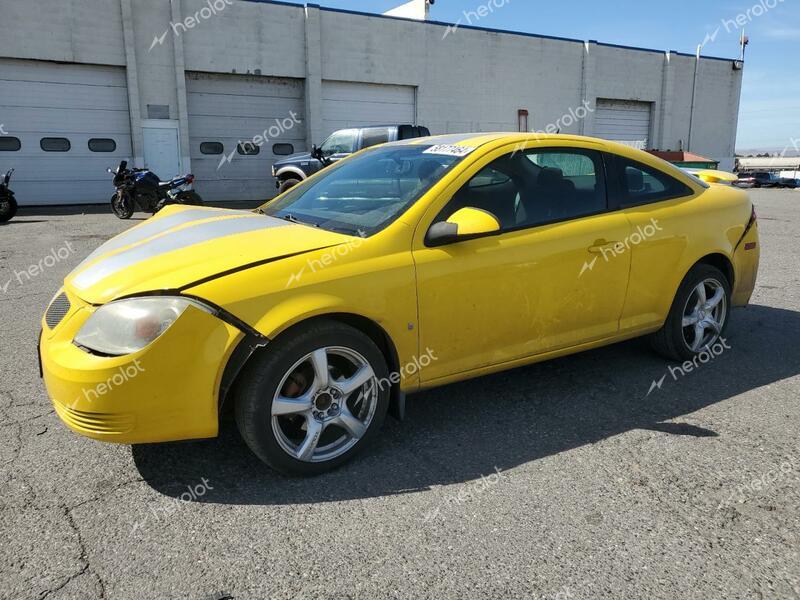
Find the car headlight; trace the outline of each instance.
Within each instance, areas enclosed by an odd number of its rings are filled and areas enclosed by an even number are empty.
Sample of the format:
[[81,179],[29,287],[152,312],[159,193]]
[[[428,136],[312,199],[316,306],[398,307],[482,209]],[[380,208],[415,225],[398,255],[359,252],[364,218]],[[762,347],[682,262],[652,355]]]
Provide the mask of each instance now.
[[127,299],[109,303],[99,308],[85,323],[74,338],[75,344],[106,355],[119,356],[134,353],[144,348],[164,333],[181,315],[190,305],[210,313],[215,311],[194,299],[178,297],[153,296]]

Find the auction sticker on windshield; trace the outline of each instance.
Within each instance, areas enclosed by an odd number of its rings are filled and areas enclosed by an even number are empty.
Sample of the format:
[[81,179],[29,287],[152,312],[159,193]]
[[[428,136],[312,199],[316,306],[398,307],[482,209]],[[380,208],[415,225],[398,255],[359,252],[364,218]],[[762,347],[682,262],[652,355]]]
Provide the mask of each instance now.
[[444,144],[440,145],[436,145],[432,146],[423,152],[425,154],[432,154],[459,157],[465,157],[476,149],[475,148],[456,145],[451,145]]

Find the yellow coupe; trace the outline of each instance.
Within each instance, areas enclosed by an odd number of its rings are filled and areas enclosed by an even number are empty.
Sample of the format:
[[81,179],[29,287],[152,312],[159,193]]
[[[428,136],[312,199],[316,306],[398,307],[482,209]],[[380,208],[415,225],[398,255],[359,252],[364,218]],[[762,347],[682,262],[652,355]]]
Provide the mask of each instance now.
[[76,432],[103,441],[134,444],[217,436],[220,410],[231,404],[243,439],[264,462],[285,473],[316,474],[341,465],[377,436],[388,410],[402,417],[405,394],[649,334],[657,351],[672,360],[689,361],[721,341],[733,306],[747,305],[754,288],[759,259],[756,213],[746,193],[728,185],[710,184],[644,152],[602,140],[573,136],[499,133],[438,136],[388,144],[365,150],[321,172],[254,211],[173,206],[102,245],[70,274],[43,316],[40,354],[45,383],[60,418]]

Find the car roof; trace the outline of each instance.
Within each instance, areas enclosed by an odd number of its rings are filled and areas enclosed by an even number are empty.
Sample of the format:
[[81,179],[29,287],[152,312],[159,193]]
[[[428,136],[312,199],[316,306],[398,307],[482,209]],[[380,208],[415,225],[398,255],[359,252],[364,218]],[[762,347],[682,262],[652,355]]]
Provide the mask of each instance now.
[[451,145],[462,146],[474,149],[489,145],[497,148],[510,144],[521,144],[531,142],[539,142],[540,147],[545,148],[549,145],[572,144],[582,147],[611,153],[652,166],[685,182],[691,181],[694,185],[698,185],[698,179],[683,171],[674,165],[649,153],[618,142],[591,137],[569,134],[552,134],[533,132],[499,132],[473,133],[456,133],[408,139],[389,143],[382,146]]
[[[515,132],[489,132],[485,133],[474,132],[470,133],[455,133],[429,136],[422,138],[413,138],[392,143],[396,145],[419,145],[426,144],[449,145],[458,145],[476,148],[493,142],[514,143],[531,141],[550,142],[573,142],[594,145],[601,145],[609,147],[618,145],[613,142],[584,136],[565,134],[555,134]],[[630,148],[630,147],[619,144],[622,148]]]

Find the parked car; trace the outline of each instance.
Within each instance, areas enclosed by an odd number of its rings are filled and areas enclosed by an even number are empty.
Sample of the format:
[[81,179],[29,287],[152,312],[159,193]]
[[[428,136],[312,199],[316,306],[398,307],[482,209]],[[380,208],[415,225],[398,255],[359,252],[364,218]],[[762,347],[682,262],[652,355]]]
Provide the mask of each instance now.
[[791,178],[779,178],[779,187],[783,188],[792,189],[797,189],[799,184],[797,179]]
[[775,173],[769,172],[756,172],[752,174],[754,181],[754,187],[759,188],[775,188],[780,187],[780,178]]
[[746,173],[742,174],[739,174],[738,179],[732,184],[738,187],[747,189],[755,187],[756,183],[756,178],[751,174]]
[[318,147],[314,146],[311,152],[296,154],[275,162],[272,169],[272,174],[276,179],[276,186],[281,194],[316,172],[358,151],[378,144],[421,137],[429,136],[430,132],[427,127],[404,124],[400,125],[373,126],[340,130],[333,133]]
[[103,244],[70,274],[43,317],[39,356],[45,383],[59,418],[76,432],[97,440],[133,444],[217,436],[220,411],[232,405],[240,432],[251,450],[274,469],[291,474],[315,474],[339,466],[376,439],[387,412],[402,416],[405,394],[644,336],[670,361],[704,361],[725,350],[732,307],[747,305],[754,289],[760,253],[756,213],[747,193],[731,186],[706,183],[651,155],[620,144],[576,136],[472,133],[385,144],[341,161],[253,212],[169,205],[152,218]]

